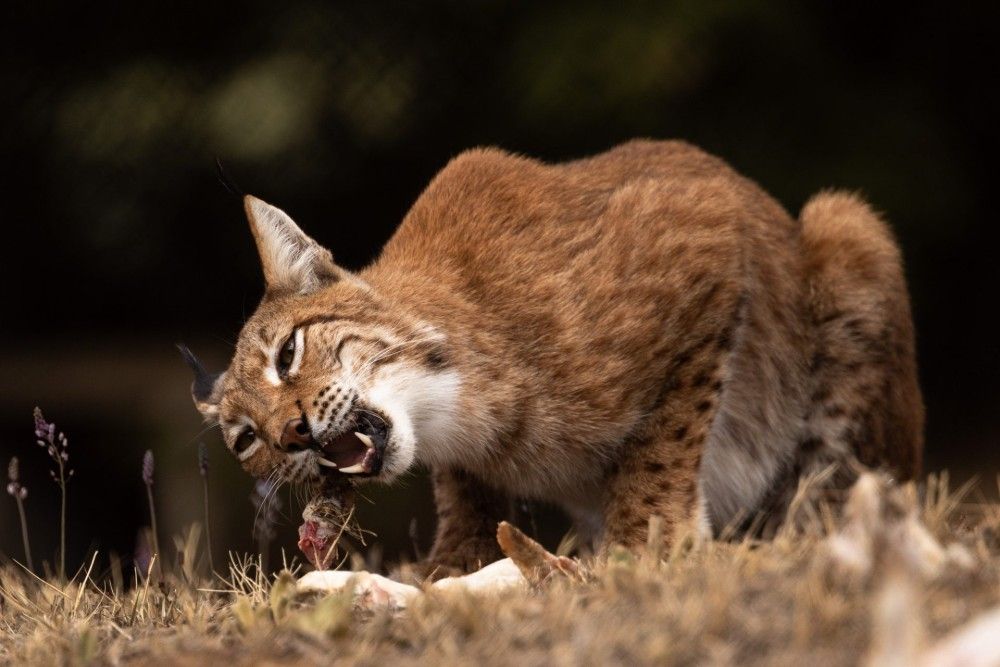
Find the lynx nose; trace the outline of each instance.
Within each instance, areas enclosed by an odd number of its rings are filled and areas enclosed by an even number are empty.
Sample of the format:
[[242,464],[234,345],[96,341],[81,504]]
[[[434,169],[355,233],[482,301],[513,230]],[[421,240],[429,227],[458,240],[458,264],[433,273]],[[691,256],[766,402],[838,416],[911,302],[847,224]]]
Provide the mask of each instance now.
[[308,448],[312,442],[312,438],[310,430],[307,423],[302,418],[296,418],[287,422],[283,430],[280,440],[280,445],[283,450],[291,452],[300,451]]

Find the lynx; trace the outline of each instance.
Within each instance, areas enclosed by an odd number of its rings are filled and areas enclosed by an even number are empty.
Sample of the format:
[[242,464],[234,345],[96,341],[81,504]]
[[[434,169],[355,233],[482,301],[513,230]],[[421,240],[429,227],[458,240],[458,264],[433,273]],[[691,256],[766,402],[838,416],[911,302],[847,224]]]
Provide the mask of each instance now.
[[591,158],[551,165],[489,148],[470,150],[453,159],[423,192],[375,261],[358,273],[345,270],[282,211],[250,195],[243,200],[267,284],[262,302],[242,329],[229,370],[210,376],[195,359],[194,401],[249,473],[319,486],[325,481],[391,481],[420,464],[431,470],[439,522],[427,565],[441,573],[469,571],[500,558],[494,534],[512,499],[535,499],[560,505],[599,549],[644,544],[651,516],[661,516],[665,542],[686,526],[710,534],[781,504],[802,474],[823,465],[855,463],[885,469],[899,479],[918,475],[921,466],[923,409],[916,371],[914,335],[900,252],[887,226],[858,195],[827,191],[811,198],[796,221],[776,201],[721,160],[681,141],[633,141]]

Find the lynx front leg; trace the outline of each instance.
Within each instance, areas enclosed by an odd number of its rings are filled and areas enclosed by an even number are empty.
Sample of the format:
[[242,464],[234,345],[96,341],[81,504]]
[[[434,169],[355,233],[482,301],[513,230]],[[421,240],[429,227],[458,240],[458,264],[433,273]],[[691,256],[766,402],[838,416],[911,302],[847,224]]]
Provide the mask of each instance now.
[[611,477],[605,519],[605,529],[602,552],[617,543],[633,550],[646,543],[650,516],[658,515],[663,518],[663,538],[668,546],[679,527],[707,521],[699,504],[699,475],[703,451],[722,396],[725,370],[729,349],[729,336],[723,335],[706,344],[695,354],[682,354],[676,370],[661,395],[660,406],[654,410],[642,430],[634,435],[623,451],[623,456]]
[[498,523],[506,517],[508,505],[503,495],[489,488],[463,471],[444,470],[433,473],[434,491],[438,517],[438,523],[435,540],[427,562],[419,564],[416,573],[436,578],[472,572],[503,557],[496,540]]

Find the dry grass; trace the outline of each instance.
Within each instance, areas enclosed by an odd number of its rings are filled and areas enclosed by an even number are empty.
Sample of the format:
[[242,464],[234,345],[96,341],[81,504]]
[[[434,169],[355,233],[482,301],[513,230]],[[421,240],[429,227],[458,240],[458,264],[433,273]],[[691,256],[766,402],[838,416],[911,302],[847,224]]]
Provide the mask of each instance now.
[[856,489],[839,518],[804,486],[785,529],[772,541],[706,542],[685,538],[671,552],[658,555],[614,553],[605,564],[587,569],[584,580],[551,580],[543,590],[508,591],[488,600],[458,591],[430,591],[401,612],[357,610],[346,592],[319,597],[297,594],[291,572],[266,582],[250,561],[233,561],[227,584],[197,582],[193,573],[180,568],[167,574],[163,585],[143,585],[124,592],[115,575],[98,582],[86,567],[66,586],[41,581],[12,566],[1,571],[0,661],[16,663],[203,664],[212,659],[234,664],[338,662],[372,664],[606,664],[610,663],[745,664],[916,664],[942,664],[940,639],[998,605],[1000,594],[1000,505],[962,503],[962,496],[933,478],[920,495],[914,488],[891,489],[872,476],[866,488]]

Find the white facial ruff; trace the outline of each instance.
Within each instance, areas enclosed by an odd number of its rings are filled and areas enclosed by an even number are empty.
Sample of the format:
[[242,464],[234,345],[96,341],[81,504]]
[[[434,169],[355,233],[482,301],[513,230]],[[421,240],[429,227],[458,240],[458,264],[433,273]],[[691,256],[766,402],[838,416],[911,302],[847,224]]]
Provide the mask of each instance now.
[[458,373],[453,371],[437,373],[393,363],[382,368],[374,379],[368,398],[373,406],[384,411],[392,422],[392,443],[395,447],[393,454],[399,465],[392,465],[392,473],[399,474],[418,460],[430,464],[452,462],[462,459],[461,452],[458,421],[456,417],[458,400],[461,383]]

